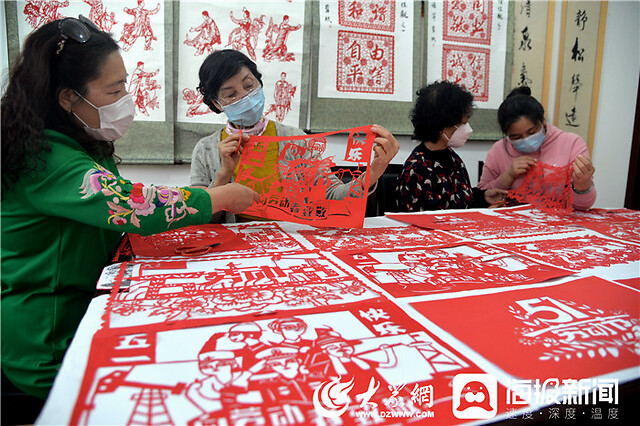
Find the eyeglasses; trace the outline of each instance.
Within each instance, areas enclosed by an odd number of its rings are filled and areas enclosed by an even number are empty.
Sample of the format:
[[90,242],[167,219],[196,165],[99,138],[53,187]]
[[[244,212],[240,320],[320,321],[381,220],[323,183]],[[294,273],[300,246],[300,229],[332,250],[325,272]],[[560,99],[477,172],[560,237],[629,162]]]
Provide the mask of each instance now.
[[61,53],[67,40],[71,39],[81,44],[86,43],[91,37],[91,31],[101,31],[99,27],[83,15],[79,15],[78,19],[70,17],[65,18],[58,22],[58,27],[61,38],[58,44],[58,48],[56,52],[57,55]]
[[241,96],[237,93],[230,96],[217,97],[218,102],[222,105],[226,107],[238,102],[243,99],[251,96],[257,93],[257,89],[261,86],[257,80],[253,82],[252,81],[250,86],[245,89],[245,94]]

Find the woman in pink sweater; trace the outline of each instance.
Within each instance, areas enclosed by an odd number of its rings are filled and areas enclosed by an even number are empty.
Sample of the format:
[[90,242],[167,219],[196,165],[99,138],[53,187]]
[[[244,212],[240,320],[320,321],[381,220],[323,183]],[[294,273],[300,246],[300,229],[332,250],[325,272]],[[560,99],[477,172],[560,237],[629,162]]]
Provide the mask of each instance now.
[[545,122],[543,106],[533,97],[528,87],[519,87],[512,91],[498,108],[498,120],[502,131],[507,137],[496,142],[487,154],[478,188],[486,190],[491,188],[506,189],[514,189],[520,186],[527,171],[539,161],[554,166],[564,166],[572,163],[573,208],[579,210],[587,210],[595,203],[596,193],[593,181],[594,167],[590,160],[586,144],[582,138],[576,134],[565,132]]

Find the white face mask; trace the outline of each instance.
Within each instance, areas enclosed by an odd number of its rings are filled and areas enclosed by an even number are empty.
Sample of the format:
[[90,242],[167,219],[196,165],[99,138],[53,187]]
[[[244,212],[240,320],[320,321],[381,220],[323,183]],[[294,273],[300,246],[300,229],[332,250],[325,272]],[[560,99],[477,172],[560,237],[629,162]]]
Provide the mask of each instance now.
[[445,133],[443,133],[448,142],[447,145],[448,147],[457,148],[462,147],[471,135],[473,131],[471,127],[467,122],[459,127],[455,125],[456,129],[452,135],[451,138],[447,137]]
[[135,105],[133,99],[130,94],[127,94],[117,101],[111,104],[99,107],[94,105],[77,92],[75,93],[98,111],[100,119],[100,129],[90,128],[80,117],[73,113],[76,118],[85,125],[85,131],[95,139],[107,141],[112,141],[121,138],[128,130],[135,116]]

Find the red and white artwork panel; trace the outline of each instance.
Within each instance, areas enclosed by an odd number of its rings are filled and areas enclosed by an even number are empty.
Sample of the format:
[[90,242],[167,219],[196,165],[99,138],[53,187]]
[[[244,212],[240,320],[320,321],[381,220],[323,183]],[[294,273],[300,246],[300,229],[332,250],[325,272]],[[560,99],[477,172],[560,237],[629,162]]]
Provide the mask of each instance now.
[[[483,374],[482,370],[443,342],[389,301],[379,299],[334,307],[319,308],[312,313],[286,312],[240,318],[235,322],[213,320],[198,327],[178,328],[167,325],[104,330],[95,335],[81,389],[71,419],[71,424],[158,424],[238,424],[250,421],[254,424],[324,424],[330,417],[342,424],[359,424],[358,413],[378,413],[382,411],[410,414],[429,410],[440,421],[450,425],[453,421],[451,386],[452,378],[460,373]],[[379,424],[396,423],[397,419],[374,416]],[[495,395],[491,404],[497,413],[499,405]],[[500,399],[505,397],[504,388],[500,387]]]
[[359,253],[333,253],[338,257],[395,297],[406,297],[445,292],[479,289],[537,283],[553,278],[569,275],[571,272],[554,266],[541,264],[533,260],[481,243],[469,242],[451,246],[436,247],[425,249],[402,249],[379,251],[366,251]]
[[455,82],[473,93],[475,102],[481,108],[498,108],[503,99],[507,40],[507,30],[509,14],[509,3],[505,0],[453,0],[449,1],[425,1],[425,13],[427,29],[428,54],[426,81],[447,80]]
[[320,13],[318,80],[318,97],[377,100],[411,101],[413,74],[413,24],[414,3],[395,0],[376,0],[356,1],[346,0],[344,1],[321,1],[316,3]]
[[334,228],[307,230],[300,230],[299,234],[309,241],[315,248],[325,252],[359,252],[377,249],[391,249],[401,247],[420,247],[439,246],[458,242],[462,239],[440,231],[422,229],[415,226],[401,227],[359,228]]
[[[28,35],[35,29],[51,21],[68,17],[76,18],[81,14],[89,18],[103,31],[110,32],[118,43],[128,73],[127,90],[135,101],[136,121],[165,121],[165,92],[166,88],[165,75],[165,0],[117,0],[113,1],[99,0],[55,0],[51,1],[29,0],[17,2],[18,10],[18,35],[21,47]],[[64,47],[59,54],[64,55]]]
[[[162,261],[152,262],[136,261],[123,263],[115,282],[105,318],[105,326],[110,328],[142,325],[150,323],[173,323],[215,317],[231,317],[246,314],[258,314],[277,310],[308,309],[378,297],[377,293],[370,289],[365,282],[343,269],[318,252],[284,253],[266,255],[233,255],[227,254],[211,255],[204,259],[196,261]],[[121,286],[127,290],[119,292]]]
[[266,99],[264,113],[267,118],[296,127],[301,127],[300,116],[303,51],[305,12],[305,0],[278,1],[276,8],[272,2],[249,2],[223,1],[204,1],[180,2],[179,57],[177,120],[182,122],[225,123],[227,118],[224,114],[215,114],[203,103],[202,94],[196,89],[199,83],[198,70],[208,55],[216,50],[233,49],[242,52],[257,64],[258,70],[262,75],[263,88]]
[[[587,277],[552,286],[523,289],[514,288],[499,293],[417,302],[410,304],[419,312],[443,330],[456,338],[511,376],[529,379],[563,378],[578,379],[605,375],[640,366],[640,346],[638,338],[640,332],[639,291],[596,277]],[[451,315],[452,312],[464,312],[464,315]],[[486,330],[491,330],[491,337],[487,335]]]

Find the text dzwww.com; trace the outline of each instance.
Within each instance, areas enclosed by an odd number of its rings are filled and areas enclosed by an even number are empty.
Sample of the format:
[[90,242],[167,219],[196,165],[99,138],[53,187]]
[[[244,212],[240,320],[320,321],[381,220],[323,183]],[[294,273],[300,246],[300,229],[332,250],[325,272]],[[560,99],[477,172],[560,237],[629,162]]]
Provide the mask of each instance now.
[[406,412],[384,411],[355,411],[356,417],[363,418],[377,417],[388,418],[399,418],[397,417],[406,418],[421,417],[430,418],[434,418],[434,411]]

